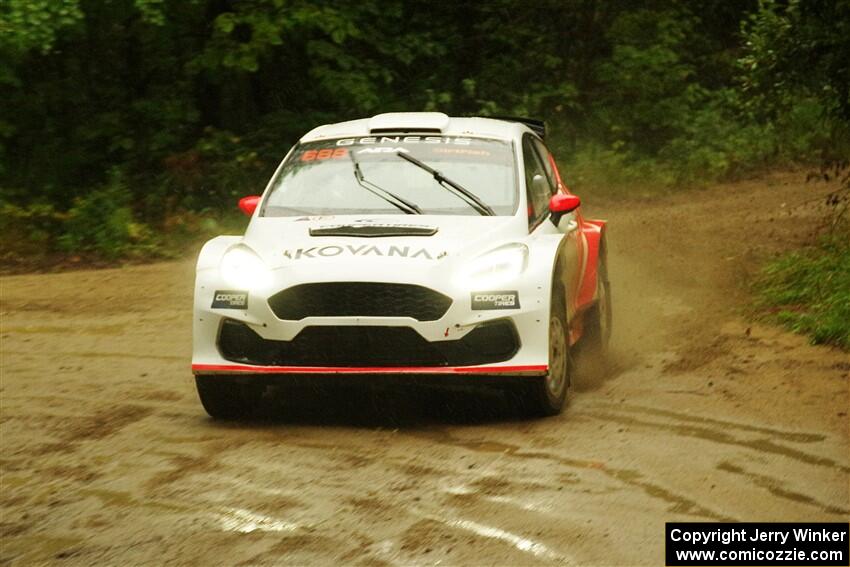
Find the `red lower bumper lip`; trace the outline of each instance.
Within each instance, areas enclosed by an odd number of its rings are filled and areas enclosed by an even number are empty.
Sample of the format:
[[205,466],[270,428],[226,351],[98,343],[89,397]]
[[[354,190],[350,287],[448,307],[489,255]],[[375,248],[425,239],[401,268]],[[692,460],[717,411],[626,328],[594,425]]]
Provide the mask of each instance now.
[[222,374],[235,373],[258,374],[490,374],[541,375],[546,373],[549,368],[545,365],[501,366],[413,367],[315,367],[281,366],[260,366],[235,364],[229,365],[205,364],[192,364],[192,370],[194,374]]

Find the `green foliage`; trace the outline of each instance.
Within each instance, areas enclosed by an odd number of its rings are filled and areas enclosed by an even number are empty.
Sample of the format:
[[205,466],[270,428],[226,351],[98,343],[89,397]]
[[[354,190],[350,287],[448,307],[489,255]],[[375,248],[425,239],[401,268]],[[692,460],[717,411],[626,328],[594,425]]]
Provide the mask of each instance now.
[[43,256],[50,248],[61,233],[66,215],[57,212],[50,204],[36,203],[23,207],[3,201],[0,205],[0,241],[2,241],[2,251],[0,257],[4,260],[9,260],[21,256]]
[[[777,164],[806,163],[850,153],[850,128],[841,129],[848,74],[848,0],[632,2],[564,0],[421,3],[410,0],[362,0],[352,3],[308,0],[5,0],[0,7],[0,199],[34,215],[29,205],[48,202],[71,233],[60,240],[66,247],[122,257],[141,247],[146,238],[127,234],[135,223],[159,227],[192,211],[230,209],[238,196],[259,192],[285,152],[304,132],[319,124],[399,110],[437,110],[460,115],[530,115],[547,119],[560,157],[569,163],[565,180],[581,189],[583,184],[675,187],[743,175]],[[94,214],[104,190],[114,204],[99,225],[108,238],[92,233],[81,219]],[[114,189],[108,173],[117,167],[124,174],[120,192]]]
[[[271,173],[266,166],[272,161],[261,160],[256,143],[228,131],[207,128],[194,147],[186,152],[170,156],[164,161],[168,174],[164,179],[166,185],[162,195],[152,194],[152,205],[161,207],[163,201],[169,204],[161,212],[165,215],[173,214],[179,207],[201,210],[219,203],[231,206],[247,192],[260,193]],[[179,194],[179,200],[172,199],[175,194]]]
[[607,31],[613,49],[610,58],[599,65],[597,72],[602,92],[594,107],[614,146],[629,151],[658,151],[666,141],[680,132],[689,112],[699,101],[701,89],[694,80],[696,70],[693,64],[686,60],[687,52],[684,46],[694,35],[692,18],[672,12],[654,12],[646,9],[622,14]]
[[60,32],[79,23],[84,16],[79,4],[79,0],[6,0],[0,7],[0,48],[8,52],[25,52],[31,50],[36,50],[46,54],[51,51]]
[[701,100],[689,113],[689,119],[679,125],[680,132],[659,150],[658,158],[672,167],[676,173],[676,181],[690,183],[697,181],[713,181],[720,178],[738,175],[759,168],[765,167],[775,160],[779,151],[775,125],[769,123],[763,124],[748,120],[737,111],[739,99],[735,91],[727,88],[697,97]]
[[[521,114],[547,118],[563,151],[580,157],[596,152],[626,171],[611,172],[616,178],[657,178],[674,185],[743,174],[773,162],[816,159],[831,145],[816,112],[829,106],[809,92],[788,92],[786,111],[767,115],[750,104],[767,80],[758,61],[770,57],[808,13],[802,0],[787,10],[767,1],[758,7],[744,3],[700,2],[627,4],[603,0],[592,6],[578,0],[543,0],[531,7],[516,0],[494,0],[482,3],[418,3],[407,0],[364,0],[354,3],[296,0],[246,0],[238,2],[159,0],[8,0],[0,10],[4,47],[15,55],[0,62],[0,185],[21,188],[16,198],[45,200],[65,211],[91,188],[107,182],[106,172],[117,165],[126,173],[133,207],[150,223],[182,209],[229,205],[236,194],[257,192],[282,155],[299,136],[317,124],[395,110],[439,110],[456,114]],[[737,23],[746,20],[751,46],[744,53],[745,65],[735,63],[742,46]],[[751,95],[742,97],[737,86],[744,79]]]
[[785,255],[767,265],[756,285],[760,298],[759,307],[775,319],[797,332],[810,334],[814,343],[828,343],[850,350],[850,232],[838,232],[823,240],[818,247]]
[[165,0],[134,0],[135,7],[141,15],[143,21],[152,25],[163,26],[166,24],[165,6]]
[[[746,104],[754,115],[762,115],[783,127],[787,146],[809,156],[817,156],[822,172],[832,170],[834,175],[842,178],[843,189],[834,195],[835,214],[832,224],[837,225],[846,221],[850,199],[850,0],[761,0],[758,10],[749,16],[743,26],[746,49],[739,62],[743,70],[742,83],[748,94]],[[816,129],[809,129],[816,114],[821,114]]]
[[0,203],[0,260],[4,271],[27,271],[69,262],[73,264],[80,261],[88,263],[143,260],[184,256],[186,251],[217,235],[243,233],[248,219],[238,211],[202,210],[197,212],[182,210],[162,216],[155,231],[149,226],[139,221],[122,202],[126,202],[126,192],[118,183],[94,191],[86,197],[78,199],[70,212],[59,212],[48,204],[33,204],[22,207],[6,202]]
[[577,186],[607,187],[626,186],[637,189],[653,186],[659,189],[706,184],[721,179],[738,177],[767,168],[778,163],[817,163],[821,150],[837,141],[824,129],[824,118],[817,101],[802,99],[797,101],[781,119],[773,122],[758,122],[743,111],[740,95],[732,89],[719,89],[712,92],[691,93],[697,101],[684,117],[673,117],[668,120],[669,135],[654,153],[640,152],[634,142],[616,140],[606,147],[602,144],[585,144],[571,155],[565,170]]
[[582,193],[602,193],[610,195],[618,195],[625,192],[631,195],[640,194],[655,194],[667,190],[676,183],[677,176],[675,171],[651,158],[642,158],[612,149],[608,149],[597,145],[587,145],[571,155],[570,159],[559,165],[565,181],[572,189]]
[[850,0],[760,0],[759,8],[742,23],[746,49],[739,62],[743,70],[743,85],[750,94],[753,106],[758,106],[760,111],[776,115],[787,110],[801,90],[818,99],[828,113],[850,123]]
[[74,204],[68,212],[63,232],[56,241],[62,250],[73,253],[91,253],[107,259],[115,259],[136,254],[149,254],[156,251],[156,246],[152,241],[152,235],[150,229],[142,223],[135,222],[129,203],[130,196],[120,176],[113,172],[113,177],[109,184],[75,200]]

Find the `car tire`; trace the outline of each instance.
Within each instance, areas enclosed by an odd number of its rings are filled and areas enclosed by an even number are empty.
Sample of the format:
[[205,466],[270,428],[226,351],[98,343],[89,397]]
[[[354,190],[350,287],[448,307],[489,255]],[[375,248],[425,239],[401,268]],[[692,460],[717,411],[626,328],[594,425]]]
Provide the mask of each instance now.
[[227,376],[215,375],[213,376],[196,376],[195,381],[200,400],[207,413],[214,419],[233,419],[249,417],[255,412],[258,407],[264,391],[264,386],[256,384],[246,384],[238,383],[233,377]]
[[612,316],[610,283],[608,278],[607,261],[604,254],[600,254],[597,276],[597,302],[586,314],[582,344],[583,350],[597,361],[604,361],[608,348],[612,331]]
[[565,406],[572,368],[569,341],[569,328],[567,321],[564,289],[557,285],[553,291],[550,310],[549,331],[549,370],[546,376],[522,378],[524,412],[531,417],[542,417],[558,415]]

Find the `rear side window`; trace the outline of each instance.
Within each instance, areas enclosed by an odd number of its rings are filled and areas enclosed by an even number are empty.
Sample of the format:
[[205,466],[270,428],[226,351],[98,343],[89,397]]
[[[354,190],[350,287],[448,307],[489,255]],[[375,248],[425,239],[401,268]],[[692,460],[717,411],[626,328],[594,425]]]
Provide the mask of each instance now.
[[[545,218],[548,213],[548,204],[553,190],[548,179],[543,161],[534,147],[533,136],[525,135],[522,146],[527,195],[529,206],[529,227],[535,226]],[[543,183],[534,183],[535,176],[539,176]]]

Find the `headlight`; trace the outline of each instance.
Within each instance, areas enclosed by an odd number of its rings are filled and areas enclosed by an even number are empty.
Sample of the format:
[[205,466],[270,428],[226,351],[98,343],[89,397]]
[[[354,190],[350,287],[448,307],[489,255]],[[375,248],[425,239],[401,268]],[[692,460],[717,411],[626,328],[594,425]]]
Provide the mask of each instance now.
[[521,274],[526,268],[528,256],[528,249],[525,245],[516,243],[503,246],[476,258],[460,270],[455,281],[461,287],[477,290],[492,289],[511,281]]
[[263,262],[256,254],[246,247],[242,246],[237,246],[225,252],[220,265],[220,273],[226,284],[240,290],[253,290],[265,288],[270,284],[271,278],[270,272]]

